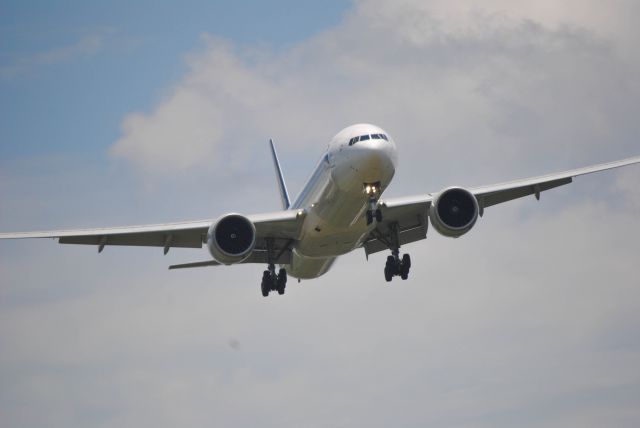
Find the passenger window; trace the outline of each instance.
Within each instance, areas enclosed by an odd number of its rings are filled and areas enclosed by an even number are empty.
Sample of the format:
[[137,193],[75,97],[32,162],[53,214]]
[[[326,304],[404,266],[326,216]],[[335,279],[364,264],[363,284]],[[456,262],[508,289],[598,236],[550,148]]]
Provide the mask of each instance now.
[[371,139],[369,135],[362,135],[364,136],[360,136],[359,141],[363,141]]

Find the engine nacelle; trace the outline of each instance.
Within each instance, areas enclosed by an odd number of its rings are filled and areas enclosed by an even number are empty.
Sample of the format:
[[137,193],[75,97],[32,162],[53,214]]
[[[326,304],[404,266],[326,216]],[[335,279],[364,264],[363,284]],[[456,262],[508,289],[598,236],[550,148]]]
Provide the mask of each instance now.
[[431,223],[436,230],[441,234],[447,237],[457,238],[468,232],[474,225],[478,217],[479,211],[479,207],[476,197],[466,189],[458,187],[451,187],[440,192],[432,203],[429,212]]
[[225,265],[229,265],[241,262],[248,258],[255,246],[256,242],[256,232],[254,224],[247,218],[239,214],[228,214],[218,219],[209,229],[207,235],[207,246],[212,257],[217,261]]

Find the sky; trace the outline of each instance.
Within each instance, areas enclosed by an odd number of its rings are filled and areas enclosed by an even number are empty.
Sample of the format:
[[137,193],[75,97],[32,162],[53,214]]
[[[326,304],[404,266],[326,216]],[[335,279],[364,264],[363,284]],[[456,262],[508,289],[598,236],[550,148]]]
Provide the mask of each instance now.
[[[268,138],[275,140],[290,192],[297,194],[332,136],[351,123],[368,122],[381,126],[397,141],[400,164],[388,197],[434,192],[452,185],[477,186],[640,155],[638,17],[640,4],[633,1],[413,0],[295,1],[247,1],[1,2],[0,17],[0,231],[109,226],[215,218],[226,212],[256,213],[279,209],[279,198],[268,153]],[[430,229],[427,240],[405,246],[413,261],[410,279],[387,284],[383,277],[385,252],[366,259],[362,250],[340,258],[328,275],[312,281],[290,282],[285,296],[260,296],[260,264],[168,272],[167,265],[207,259],[207,250],[154,249],[64,246],[49,240],[0,241],[0,424],[4,427],[277,426],[636,427],[640,421],[640,226],[640,167],[629,168],[579,178],[568,186],[488,209],[470,233],[458,239],[446,239]]]

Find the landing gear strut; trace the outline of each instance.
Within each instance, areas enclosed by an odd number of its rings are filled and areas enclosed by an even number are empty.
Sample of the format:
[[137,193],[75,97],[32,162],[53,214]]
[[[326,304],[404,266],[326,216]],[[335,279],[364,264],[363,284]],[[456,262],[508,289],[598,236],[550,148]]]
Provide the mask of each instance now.
[[370,207],[367,211],[366,213],[367,219],[367,225],[368,225],[372,224],[374,219],[379,223],[383,221],[381,220],[383,219],[381,210],[379,208],[375,208],[376,204],[376,203],[375,199],[374,201],[370,201]]
[[377,203],[380,192],[380,186],[379,182],[372,184],[365,184],[364,189],[369,198],[368,203],[368,208],[366,214],[367,225],[372,224],[374,219],[379,223],[382,222],[383,217],[381,210],[377,207]]
[[268,269],[263,272],[261,287],[262,294],[265,298],[269,295],[270,291],[277,291],[279,295],[283,295],[285,291],[287,279],[287,274],[285,269],[282,267],[276,275],[275,265],[271,263],[268,267]]
[[378,240],[386,245],[391,251],[391,255],[387,257],[387,259],[384,270],[385,281],[391,282],[394,276],[399,276],[405,281],[408,277],[411,266],[411,259],[408,253],[400,256],[400,236],[398,224],[394,222],[388,224],[388,230],[383,230],[375,229],[372,233]]

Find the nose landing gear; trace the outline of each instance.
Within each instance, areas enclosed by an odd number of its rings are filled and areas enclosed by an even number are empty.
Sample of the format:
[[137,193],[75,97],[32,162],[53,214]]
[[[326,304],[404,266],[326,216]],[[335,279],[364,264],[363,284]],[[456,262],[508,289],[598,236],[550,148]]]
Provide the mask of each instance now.
[[276,275],[274,264],[269,264],[268,270],[264,270],[261,285],[262,296],[267,297],[271,291],[277,291],[279,295],[283,295],[285,291],[287,279],[287,274],[285,269],[282,267]]
[[[377,222],[381,222],[383,218],[381,210],[379,208],[371,208],[366,212],[367,220],[367,225],[373,224],[374,218]],[[375,207],[375,202],[374,200],[373,205]]]
[[368,209],[366,215],[367,225],[372,224],[374,219],[379,223],[383,218],[381,210],[377,207],[377,203],[380,192],[380,182],[375,183],[371,184],[364,183],[364,188],[365,194],[367,194],[369,198],[368,203]]

